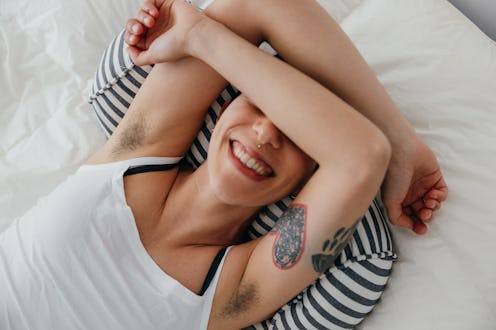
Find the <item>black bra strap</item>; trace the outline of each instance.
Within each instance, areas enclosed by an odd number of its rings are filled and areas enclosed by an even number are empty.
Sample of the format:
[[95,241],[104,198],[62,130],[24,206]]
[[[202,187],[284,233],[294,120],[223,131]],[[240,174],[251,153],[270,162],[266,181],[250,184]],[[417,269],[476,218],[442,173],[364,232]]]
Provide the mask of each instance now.
[[217,254],[214,259],[211,265],[203,284],[201,290],[199,294],[201,297],[205,293],[209,286],[213,278],[217,271],[218,267],[224,256],[226,251],[227,247],[223,247]]
[[128,169],[124,174],[124,176],[132,175],[142,173],[149,172],[162,171],[166,171],[174,168],[178,166],[178,163],[175,163],[171,164],[166,164],[148,165],[144,165],[131,168]]

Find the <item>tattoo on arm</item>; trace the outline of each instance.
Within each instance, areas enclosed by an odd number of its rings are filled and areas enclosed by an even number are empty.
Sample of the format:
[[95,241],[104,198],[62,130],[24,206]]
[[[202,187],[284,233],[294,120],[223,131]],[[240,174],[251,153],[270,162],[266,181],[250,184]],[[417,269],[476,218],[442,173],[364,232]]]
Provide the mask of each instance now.
[[295,265],[300,259],[303,253],[304,249],[306,234],[306,222],[307,210],[305,205],[301,204],[292,204],[284,213],[272,230],[270,234],[276,235],[273,246],[272,253],[273,262],[275,266],[281,269],[288,269]]
[[332,266],[336,258],[345,246],[347,243],[351,235],[354,231],[358,222],[358,220],[355,224],[348,228],[342,227],[338,229],[332,238],[324,241],[322,248],[322,253],[312,255],[312,262],[314,270],[319,273],[323,273]]

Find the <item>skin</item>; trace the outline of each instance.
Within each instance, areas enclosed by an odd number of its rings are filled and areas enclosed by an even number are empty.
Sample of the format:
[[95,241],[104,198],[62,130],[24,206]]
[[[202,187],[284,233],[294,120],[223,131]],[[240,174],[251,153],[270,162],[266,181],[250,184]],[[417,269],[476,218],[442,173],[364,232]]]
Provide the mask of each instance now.
[[[209,177],[213,185],[217,187],[218,195],[225,195],[224,202],[231,204],[252,204],[257,207],[276,201],[293,192],[301,183],[306,178],[310,176],[315,166],[314,161],[299,148],[288,138],[258,109],[252,104],[246,96],[242,95],[234,100],[224,112],[215,128],[209,147],[210,168]],[[230,141],[237,141],[271,166],[275,174],[273,179],[277,179],[277,183],[270,180],[256,181],[256,188],[251,184],[246,187],[238,185],[232,187],[231,183],[239,180],[237,172],[233,171],[236,175],[232,177],[218,175],[219,172],[230,173],[232,168],[232,162],[227,162],[223,154],[227,154],[231,148]],[[253,195],[250,189],[257,189],[256,200],[252,201],[246,197]],[[238,191],[226,191],[225,187],[234,188]],[[236,201],[229,196],[237,196]],[[251,183],[251,177],[245,180]],[[277,150],[277,154],[270,151]],[[257,144],[261,145],[258,149]]]
[[[313,1],[292,1],[281,6],[277,0],[241,2],[216,0],[204,14],[180,1],[146,1],[136,18],[128,21],[126,36],[130,54],[137,65],[157,62],[113,136],[87,163],[96,164],[143,156],[181,156],[188,149],[204,117],[206,108],[229,80],[244,93],[225,110],[214,133],[208,160],[195,172],[173,170],[167,172],[141,174],[124,178],[126,199],[133,212],[143,245],[157,264],[191,291],[198,292],[214,255],[221,247],[237,243],[251,216],[263,205],[301,188],[295,203],[282,217],[269,236],[233,247],[226,259],[216,291],[208,328],[237,329],[265,319],[319,276],[337,255],[384,180],[383,190],[397,199],[394,203],[408,219],[422,218],[423,209],[435,210],[446,197],[442,177],[432,175],[439,168],[430,150],[418,139],[410,139],[413,131],[399,114],[376,79],[334,21]],[[260,180],[232,158],[233,140],[237,140],[252,157],[260,157],[276,174]],[[348,69],[332,65],[319,67],[320,63],[335,63],[326,59],[331,52],[338,62],[349,58],[357,68],[347,74],[362,81],[380,94],[369,95],[353,88],[354,82],[343,78]],[[269,40],[288,64],[262,53],[255,46],[263,39]],[[286,25],[291,34],[276,27],[295,16],[302,21]],[[389,123],[374,119],[385,117],[381,105],[389,109]],[[301,52],[306,42],[310,42],[312,52]],[[320,166],[308,180],[314,161]],[[313,28],[304,31],[298,28],[303,23]],[[414,142],[404,145],[402,140]]]
[[[240,27],[248,24],[243,22],[239,23],[238,11],[243,15],[251,18],[262,31],[258,31],[282,54],[286,61],[309,75],[334,92],[379,127],[391,143],[392,149],[392,157],[382,188],[382,196],[391,222],[396,225],[408,228],[419,235],[427,233],[427,224],[434,220],[434,212],[440,209],[448,194],[448,188],[436,158],[430,149],[419,137],[397,108],[372,71],[347,36],[334,21],[321,17],[327,14],[317,10],[311,13],[316,24],[312,25],[312,31],[304,31],[298,27],[304,24],[285,25],[284,31],[274,31],[278,26],[273,12],[283,6],[276,1],[263,3],[263,10],[259,10],[256,16],[245,15],[254,9],[243,4],[234,3],[229,7],[230,17],[214,14],[215,19],[252,41],[257,39],[257,32],[240,33]],[[150,0],[145,2],[137,16],[139,20],[128,20],[128,41],[131,46],[131,53],[138,62],[142,59],[153,62],[150,58],[146,58],[153,51],[147,47],[161,34],[152,28],[152,34],[142,39],[140,34],[153,25],[158,14],[158,10],[164,2],[163,0]],[[299,41],[299,47],[291,52],[284,48],[291,44],[281,33]],[[325,35],[325,39],[315,44],[312,39],[301,35],[305,33]],[[286,6],[289,15],[292,10],[299,12],[298,7]],[[134,26],[138,29],[136,33],[130,28]],[[307,54],[304,49],[313,49]],[[254,0],[254,8],[259,4]],[[143,22],[144,17],[150,24]],[[302,22],[306,19],[300,15]],[[211,14],[207,8],[207,14]]]

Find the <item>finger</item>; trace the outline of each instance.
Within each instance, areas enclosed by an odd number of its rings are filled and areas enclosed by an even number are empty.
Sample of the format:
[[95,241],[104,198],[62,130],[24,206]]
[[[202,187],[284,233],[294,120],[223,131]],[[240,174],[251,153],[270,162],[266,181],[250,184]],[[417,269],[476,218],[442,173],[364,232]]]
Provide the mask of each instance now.
[[408,207],[404,207],[405,216],[409,216],[408,217],[412,223],[412,228],[411,226],[412,231],[419,235],[422,235],[426,233],[428,229],[426,224],[416,216],[414,211],[410,208]]
[[433,211],[433,210],[427,207],[424,201],[425,200],[420,199],[415,202],[410,206],[413,211],[414,215],[420,220],[425,222],[429,222],[432,221]]
[[397,203],[393,201],[389,201],[384,198],[383,202],[385,207],[386,207],[388,217],[391,223],[395,225],[404,226],[401,222],[400,218],[403,212],[402,209],[401,204]]
[[134,46],[140,48],[144,48],[139,44],[143,44],[144,43],[141,38],[142,37],[132,34],[131,34],[126,31],[124,38],[124,39],[129,46]]
[[424,199],[424,203],[425,207],[426,207],[434,211],[439,210],[441,206],[441,204],[438,200],[434,199]]
[[440,189],[435,188],[429,191],[426,195],[427,198],[434,199],[440,202],[445,201],[447,197],[448,190],[447,187],[443,187],[445,188],[438,188]]
[[420,235],[424,235],[428,230],[427,225],[423,222],[419,220],[418,220],[414,222],[414,225],[412,230],[417,234]]
[[134,46],[131,46],[127,48],[127,50],[129,55],[134,64],[138,65],[139,66],[143,65],[141,62],[140,54],[144,51]]
[[136,19],[132,18],[133,19],[128,19],[126,23],[126,31],[127,31],[132,34],[139,35],[143,34],[145,32],[146,28],[141,22]]
[[133,19],[131,19],[127,21],[126,25],[126,29],[124,39],[128,45],[133,46],[137,46],[141,39],[142,39],[142,35],[145,31],[145,27],[139,22]]
[[412,212],[410,208],[406,207],[402,209],[400,207],[400,213],[396,216],[393,218],[394,217],[390,217],[390,221],[395,225],[403,227],[410,229],[413,229],[414,225],[414,221],[412,218]]
[[129,35],[128,40],[129,44],[132,45],[137,45],[139,43],[140,39],[138,36],[134,35]]
[[425,207],[424,201],[421,199],[419,199],[416,201],[409,205],[415,213],[417,213],[422,209]]
[[416,215],[421,221],[426,222],[431,222],[433,219],[433,212],[432,210],[427,208],[423,208],[416,213]]
[[446,200],[448,193],[448,188],[444,180],[445,179],[441,177],[433,186],[431,190],[426,194],[426,197],[430,198],[435,199],[441,202],[445,200]]
[[137,14],[136,17],[136,19],[140,22],[146,27],[148,28],[153,27],[153,26],[155,23],[155,18],[147,12],[142,9],[140,9]]
[[145,0],[144,5],[143,3],[142,9],[150,15],[155,18],[158,18],[159,14],[159,12],[157,8],[155,6],[155,1],[153,0]]
[[138,66],[141,66],[153,63],[151,60],[149,53],[138,48],[133,46],[129,46],[127,50],[134,64]]

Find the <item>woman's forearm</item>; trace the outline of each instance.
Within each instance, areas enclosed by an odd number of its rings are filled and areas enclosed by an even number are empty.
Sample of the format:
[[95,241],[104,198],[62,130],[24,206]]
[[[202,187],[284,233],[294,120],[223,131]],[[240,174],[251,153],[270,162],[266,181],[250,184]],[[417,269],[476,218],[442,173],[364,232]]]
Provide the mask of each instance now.
[[[394,147],[410,142],[415,135],[414,130],[398,109],[395,104],[355,46],[341,28],[323,8],[315,0],[284,0],[258,1],[254,0],[252,6],[259,5],[264,7],[256,18],[263,31],[264,38],[269,42],[286,61],[311,77],[333,92],[370,120],[384,132]],[[289,23],[288,18],[293,18]]]
[[379,133],[375,126],[327,89],[295,68],[266,54],[233,33],[222,25],[210,19],[206,19],[193,30],[189,45],[190,53],[208,64],[238,88],[278,126],[288,136],[301,148],[320,164],[346,164],[345,160],[367,155],[371,148],[364,143],[377,140]]

